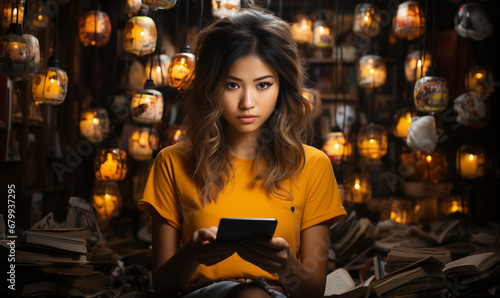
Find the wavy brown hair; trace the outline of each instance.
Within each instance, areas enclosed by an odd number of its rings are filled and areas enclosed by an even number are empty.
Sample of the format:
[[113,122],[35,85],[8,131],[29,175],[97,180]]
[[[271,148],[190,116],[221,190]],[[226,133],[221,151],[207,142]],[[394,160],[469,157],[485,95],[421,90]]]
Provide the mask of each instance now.
[[283,180],[291,178],[304,167],[305,155],[302,143],[308,141],[304,138],[309,135],[312,120],[309,102],[301,94],[305,78],[304,65],[300,58],[296,44],[292,37],[288,23],[270,13],[253,9],[247,9],[235,14],[231,17],[218,20],[205,28],[198,34],[195,53],[196,59],[193,81],[187,92],[185,102],[187,130],[187,138],[191,145],[189,157],[194,167],[194,179],[199,186],[205,201],[215,200],[232,175],[232,166],[229,158],[228,141],[225,129],[225,121],[222,115],[222,96],[228,77],[229,69],[236,60],[250,54],[255,54],[277,71],[279,79],[279,94],[275,109],[260,133],[254,165],[258,174],[255,181],[262,180],[264,189],[287,196],[281,184]]

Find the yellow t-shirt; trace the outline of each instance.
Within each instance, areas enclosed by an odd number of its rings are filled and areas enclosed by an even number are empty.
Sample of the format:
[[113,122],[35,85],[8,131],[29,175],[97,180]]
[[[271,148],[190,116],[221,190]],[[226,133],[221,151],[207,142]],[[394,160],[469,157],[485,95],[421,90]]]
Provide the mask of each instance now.
[[[255,172],[252,167],[253,161],[237,158],[233,160],[234,176],[220,193],[216,201],[203,205],[199,193],[199,189],[194,182],[187,161],[187,142],[181,142],[163,149],[158,155],[151,170],[145,189],[143,199],[139,201],[138,206],[149,212],[154,208],[171,225],[182,232],[182,243],[187,242],[195,230],[216,225],[222,217],[266,217],[279,219],[274,237],[281,237],[287,240],[292,251],[296,256],[300,251],[300,231],[330,219],[331,225],[345,216],[345,210],[341,203],[337,185],[329,159],[324,153],[315,148],[305,145],[306,167],[294,178],[293,182],[285,181],[284,186],[291,195],[292,199],[267,192],[261,187],[261,182],[254,183]],[[197,280],[203,275],[216,280],[222,278],[257,278],[261,276],[270,280],[279,280],[277,275],[273,275],[246,261],[235,254],[218,264],[211,266],[200,265],[190,280]]]

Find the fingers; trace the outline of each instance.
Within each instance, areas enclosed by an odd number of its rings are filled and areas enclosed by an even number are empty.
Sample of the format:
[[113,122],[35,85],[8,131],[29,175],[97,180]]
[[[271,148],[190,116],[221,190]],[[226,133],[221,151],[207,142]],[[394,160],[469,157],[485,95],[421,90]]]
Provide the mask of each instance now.
[[254,240],[242,241],[238,247],[237,252],[241,258],[257,266],[270,273],[276,273],[281,271],[286,265],[289,255],[289,247],[287,241],[281,238],[274,238],[270,240],[260,239]]

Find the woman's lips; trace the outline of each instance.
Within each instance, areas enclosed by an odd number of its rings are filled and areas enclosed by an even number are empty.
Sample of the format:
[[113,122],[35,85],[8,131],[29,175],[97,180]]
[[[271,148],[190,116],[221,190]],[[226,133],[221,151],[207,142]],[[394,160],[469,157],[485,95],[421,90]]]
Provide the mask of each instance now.
[[243,116],[237,118],[241,119],[239,120],[246,124],[253,123],[257,117],[253,115],[247,115]]

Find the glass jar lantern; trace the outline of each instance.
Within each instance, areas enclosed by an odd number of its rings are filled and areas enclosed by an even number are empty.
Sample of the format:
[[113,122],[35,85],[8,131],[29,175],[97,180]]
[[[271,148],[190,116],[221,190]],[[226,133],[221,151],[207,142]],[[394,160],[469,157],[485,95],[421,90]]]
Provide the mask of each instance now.
[[387,151],[388,144],[387,139],[387,132],[385,128],[381,125],[371,123],[364,126],[358,131],[357,141],[358,151],[360,155],[365,157],[369,159],[378,159],[386,155]]
[[484,176],[486,164],[485,163],[485,153],[481,146],[463,145],[457,149],[456,164],[458,173],[462,178],[469,179],[476,179]]
[[102,11],[98,10],[92,10],[84,13],[80,18],[78,27],[79,29],[79,36],[81,43],[85,46],[95,46],[100,47],[108,43],[111,35],[111,23],[108,14]]
[[186,131],[186,126],[181,124],[175,124],[171,126],[166,130],[166,136],[164,133],[165,139],[164,137],[163,147],[166,147],[175,144],[184,140],[185,139]]
[[414,112],[410,112],[410,108],[403,108],[399,110],[398,110],[394,116],[394,120],[393,133],[394,136],[404,139],[408,136],[408,127],[410,126],[412,122],[412,118],[418,115]]
[[371,200],[372,192],[372,187],[370,177],[367,173],[355,173],[350,176],[349,180],[349,184],[351,188],[352,196],[353,203],[357,204],[366,203]]
[[333,39],[331,30],[325,20],[325,15],[322,13],[318,13],[317,18],[313,25],[313,46],[317,48],[329,48],[333,47]]
[[134,127],[131,134],[129,138],[128,147],[128,154],[136,160],[148,160],[152,159],[153,155],[153,150],[158,149],[159,141],[159,136],[157,131],[155,128],[145,127]]
[[92,205],[96,213],[97,217],[101,219],[109,219],[117,216],[120,214],[122,207],[122,196],[119,188],[117,183],[108,181],[106,182],[100,181],[96,181],[94,187],[94,191],[92,199]]
[[126,175],[127,171],[127,157],[126,152],[118,148],[105,148],[100,151],[96,156],[94,162],[94,169],[95,175],[97,180],[102,181],[120,181],[124,179]]
[[185,89],[190,83],[192,78],[191,76],[194,69],[195,61],[195,56],[191,53],[191,49],[187,43],[180,52],[175,54],[172,58],[168,70],[168,84],[170,87],[180,89],[178,90]]
[[151,59],[148,59],[146,63],[145,72],[146,77],[151,77],[156,87],[162,87],[168,85],[168,70],[171,59],[169,55],[163,54],[160,55],[155,55],[153,58],[152,69],[151,66]]
[[477,97],[482,99],[486,99],[494,90],[494,81],[493,76],[490,70],[484,66],[474,65],[469,70],[466,76],[465,83],[466,90],[469,91]]
[[8,76],[14,80],[24,78],[30,66],[30,42],[26,38],[22,36],[22,27],[20,24],[10,23],[7,35],[0,37],[0,62],[0,76]]
[[417,151],[414,153],[417,160],[417,170],[419,178],[424,181],[428,181],[433,183],[437,183],[444,180],[447,175],[447,161],[446,156],[444,151],[438,149],[433,152],[429,153],[425,153],[421,151]]
[[228,17],[237,12],[240,10],[241,6],[240,0],[212,0],[212,6],[211,8],[212,16],[216,18],[221,18]]
[[48,66],[37,73],[32,80],[32,91],[33,97],[36,103],[43,103],[53,105],[58,105],[65,101],[68,88],[68,77],[66,72],[62,69],[58,67],[59,65],[57,58],[51,57],[47,64]]
[[432,75],[428,75],[417,80],[414,87],[414,100],[415,106],[418,111],[433,114],[444,111],[448,106],[449,97],[447,84],[444,78],[438,76]]
[[398,38],[402,39],[413,40],[422,36],[424,31],[424,13],[421,8],[417,1],[407,1],[398,5],[396,13],[393,18],[393,29],[394,33]]
[[177,1],[178,0],[142,0],[142,1],[144,5],[152,7],[154,10],[163,9],[170,9],[174,7]]
[[125,5],[124,12],[129,18],[130,18],[138,13],[142,6],[142,0],[127,0]]
[[380,31],[380,16],[379,12],[378,7],[369,3],[361,3],[356,5],[354,13],[353,29],[353,33],[359,36],[367,38],[373,37],[377,35]]
[[152,18],[145,16],[136,16],[129,19],[125,27],[124,32],[123,40],[125,52],[126,51],[139,56],[147,55],[153,53],[156,48],[157,37],[157,33],[156,26]]
[[292,35],[295,41],[299,44],[312,44],[313,38],[313,23],[312,19],[308,16],[303,14],[299,14],[301,15],[296,16],[294,21],[291,26]]
[[29,60],[28,67],[25,72],[23,76],[25,78],[32,78],[38,70],[40,65],[40,51],[39,42],[37,38],[33,35],[29,34],[23,34],[22,36],[28,40],[29,44]]
[[352,152],[352,146],[347,140],[343,132],[333,132],[326,135],[324,144],[321,149],[329,157],[331,162],[335,164],[339,164],[343,161],[345,161],[351,156]]
[[146,84],[144,89],[136,93],[133,97],[131,101],[131,115],[133,120],[139,123],[156,123],[160,122],[163,114],[164,99],[162,93],[154,89],[154,84],[152,84],[152,80],[147,80]]
[[358,76],[358,83],[360,87],[368,89],[378,88],[384,85],[386,81],[386,65],[384,60],[380,56],[376,55],[367,55],[362,57],[359,61]]
[[8,28],[11,23],[16,23],[22,25],[23,21],[25,9],[24,10],[25,4],[25,0],[3,0],[1,6],[1,22],[2,28]]
[[91,142],[101,142],[106,138],[109,131],[109,121],[108,114],[106,110],[102,108],[97,108],[93,109],[90,109],[81,113],[80,120],[80,132],[82,136]]
[[405,60],[404,67],[406,80],[409,82],[414,82],[416,79],[420,79],[428,70],[431,63],[431,55],[429,52],[425,52],[419,51],[413,51],[407,55]]

